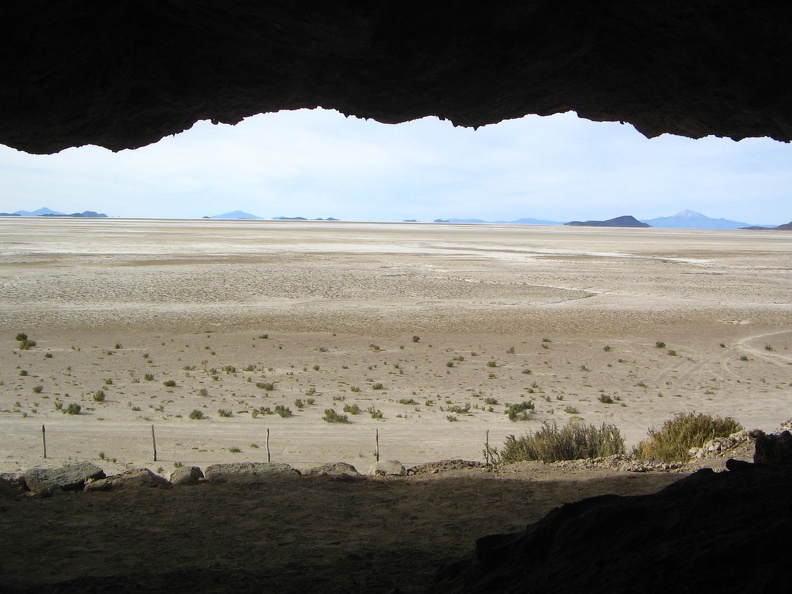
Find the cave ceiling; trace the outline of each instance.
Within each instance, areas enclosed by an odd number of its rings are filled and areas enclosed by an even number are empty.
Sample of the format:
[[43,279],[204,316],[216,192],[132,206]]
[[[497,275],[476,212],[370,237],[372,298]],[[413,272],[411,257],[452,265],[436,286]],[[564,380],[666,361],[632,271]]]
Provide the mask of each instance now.
[[546,115],[574,111],[587,120],[628,122],[649,138],[666,133],[688,136],[767,137],[789,142],[792,132],[792,3],[721,0],[601,1],[518,0],[509,2],[321,1],[251,1],[185,0],[131,1],[25,0],[4,5],[0,26],[0,143],[31,153],[53,153],[69,147],[93,144],[115,151],[140,147],[184,130],[201,120],[232,124],[254,114],[317,107],[392,124],[434,115],[460,126],[477,127],[530,114]]

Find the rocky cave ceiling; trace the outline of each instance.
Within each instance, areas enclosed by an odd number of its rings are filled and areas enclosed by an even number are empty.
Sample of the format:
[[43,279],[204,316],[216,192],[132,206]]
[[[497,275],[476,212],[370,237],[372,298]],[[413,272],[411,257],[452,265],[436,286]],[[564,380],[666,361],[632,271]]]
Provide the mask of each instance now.
[[462,126],[476,127],[530,114],[546,115],[573,110],[591,120],[628,122],[649,138],[666,132],[691,137],[715,135],[737,139],[761,135],[788,142],[792,135],[792,4],[783,2],[718,0],[606,1],[517,0],[479,3],[353,0],[314,1],[190,0],[115,0],[111,2],[79,0],[25,0],[4,5],[0,22],[0,39],[5,48],[0,59],[0,143],[31,153],[53,153],[68,147],[92,144],[115,150],[140,147],[186,129],[201,119],[232,124],[260,112],[321,107],[390,124],[434,115]]

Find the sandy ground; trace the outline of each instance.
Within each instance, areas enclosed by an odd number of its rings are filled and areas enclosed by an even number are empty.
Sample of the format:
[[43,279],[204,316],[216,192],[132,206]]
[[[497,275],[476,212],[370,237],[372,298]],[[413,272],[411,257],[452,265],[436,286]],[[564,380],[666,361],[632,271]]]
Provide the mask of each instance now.
[[[381,456],[412,464],[448,458],[482,459],[486,434],[496,448],[507,435],[573,419],[617,425],[631,445],[675,412],[695,411],[734,416],[747,427],[771,430],[790,415],[792,340],[792,235],[786,233],[341,223],[21,219],[0,220],[0,471],[15,471],[77,459],[101,461],[110,471],[137,464],[167,471],[176,463],[204,465],[222,461],[265,460],[268,428],[271,459],[303,467],[344,459],[365,472],[373,461],[378,429]],[[531,400],[536,408],[529,421],[511,422],[504,413],[507,404]],[[345,425],[323,422],[325,409],[360,408]],[[37,344],[21,351],[15,337],[22,331]],[[154,462],[150,427],[154,426],[159,458]],[[291,417],[269,414],[277,405],[290,409]],[[80,415],[63,414],[71,402],[81,405]],[[46,426],[48,460],[43,460],[42,425]],[[204,419],[189,418],[198,409]]]
[[[485,441],[498,448],[506,436],[573,419],[618,425],[630,445],[677,412],[695,411],[734,416],[747,427],[773,430],[790,415],[792,344],[792,235],[784,233],[430,225],[266,222],[0,219],[0,473],[89,459],[111,472],[139,465],[166,474],[177,465],[268,459],[302,468],[343,459],[365,472],[374,461],[377,431],[381,456],[410,465],[449,458],[482,460]],[[602,493],[651,493],[683,475],[659,473],[632,474],[603,469],[533,464],[347,483],[308,478],[243,488],[203,484],[196,487],[82,494],[0,501],[0,591],[359,592],[420,591],[439,564],[471,553],[476,537],[522,528],[559,504]],[[509,422],[506,405],[531,400],[536,408],[527,421]],[[351,422],[328,424],[322,416],[331,407]],[[16,334],[25,332],[36,346],[22,351]],[[64,414],[69,404],[80,404],[80,414]],[[46,427],[47,459],[43,458],[42,426]],[[291,416],[272,414],[278,406],[290,409]],[[156,462],[150,437],[154,426],[157,443]]]

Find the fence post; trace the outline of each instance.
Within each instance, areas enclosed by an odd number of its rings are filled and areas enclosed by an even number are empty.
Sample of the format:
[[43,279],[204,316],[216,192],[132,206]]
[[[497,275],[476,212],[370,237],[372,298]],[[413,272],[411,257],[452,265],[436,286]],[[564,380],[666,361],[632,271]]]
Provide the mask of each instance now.
[[154,425],[152,425],[151,428],[151,432],[153,448],[153,461],[157,462],[157,453],[156,442]]
[[269,441],[270,443],[270,430],[268,427],[267,430],[266,444],[267,454],[267,463],[271,462],[271,457]]
[[42,433],[43,453],[43,458],[46,459],[47,457],[46,441],[45,426],[46,425],[42,424]]
[[375,446],[376,444],[375,451],[376,461],[379,462],[380,460],[379,438],[379,432],[378,428],[376,428],[375,439]]
[[489,436],[489,430],[486,430],[485,447],[484,454],[485,452],[485,465],[488,466],[490,465],[490,459]]

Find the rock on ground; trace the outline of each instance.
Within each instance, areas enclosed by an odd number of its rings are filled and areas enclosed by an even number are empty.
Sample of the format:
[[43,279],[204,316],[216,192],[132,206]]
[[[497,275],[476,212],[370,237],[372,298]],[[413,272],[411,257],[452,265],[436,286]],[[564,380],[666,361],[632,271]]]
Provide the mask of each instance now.
[[55,469],[48,469],[36,468],[28,470],[24,476],[25,482],[29,490],[38,494],[48,494],[60,490],[82,490],[87,480],[104,478],[105,474],[102,469],[90,462],[82,462]]
[[382,460],[372,465],[368,473],[370,475],[402,476],[406,473],[404,466],[397,460]]
[[300,476],[299,472],[288,464],[263,462],[259,463],[242,463],[213,464],[205,469],[205,477],[209,482],[220,483],[252,484],[264,482],[279,478],[295,478]]
[[188,466],[186,467],[181,467],[174,470],[171,474],[169,479],[172,484],[181,486],[186,485],[194,485],[198,483],[200,479],[204,478],[204,474],[198,466]]
[[88,480],[85,484],[84,491],[102,491],[119,488],[142,487],[170,487],[169,481],[146,468],[140,468],[138,469],[131,469],[120,474],[96,480]]
[[340,480],[356,480],[364,478],[353,465],[343,462],[330,463],[309,469],[303,473],[307,476],[328,476]]

